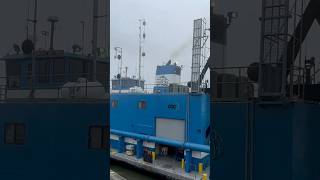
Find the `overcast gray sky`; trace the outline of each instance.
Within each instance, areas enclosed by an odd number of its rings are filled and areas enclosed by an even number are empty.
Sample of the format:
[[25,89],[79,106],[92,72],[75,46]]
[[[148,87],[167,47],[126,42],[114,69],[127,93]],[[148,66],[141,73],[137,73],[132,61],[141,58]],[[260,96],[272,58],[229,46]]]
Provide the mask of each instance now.
[[[129,75],[136,75],[138,59],[138,37],[139,29],[138,18],[146,18],[147,22],[147,37],[145,46],[147,55],[144,61],[144,76],[148,83],[154,83],[155,71],[157,65],[161,64],[171,58],[172,54],[176,54],[174,59],[184,66],[182,74],[182,81],[186,82],[190,80],[191,59],[192,45],[192,36],[193,20],[199,18],[206,17],[208,20],[209,14],[209,0],[134,0],[111,0],[111,48],[116,46],[122,46],[124,53],[124,65],[129,67]],[[261,15],[261,4],[262,0],[215,0],[215,13],[226,15],[228,11],[235,11],[239,13],[239,17],[232,24],[228,30],[228,42],[226,50],[226,66],[246,66],[252,62],[259,61],[260,45],[260,23],[259,18]],[[319,26],[315,23],[308,38],[304,44],[307,48],[303,50],[303,56],[319,56],[320,52],[315,48],[320,40]],[[112,62],[112,74],[116,75],[118,62],[114,60]],[[111,56],[115,50],[111,49]],[[309,1],[304,0],[306,4]]]
[[[193,20],[198,18],[209,17],[209,0],[111,0],[111,63],[112,61],[111,72],[112,77],[117,73],[117,61],[112,58],[114,54],[113,46],[122,46],[124,53],[124,66],[129,66],[129,75],[136,75],[138,59],[138,40],[139,26],[138,19],[145,18],[147,21],[145,50],[147,55],[144,59],[144,71],[143,75],[148,83],[154,83],[156,66],[167,61],[175,54],[174,59],[184,66],[183,75],[183,81],[189,81],[190,77],[192,42],[192,36]],[[225,14],[229,11],[239,11],[239,17],[228,30],[227,65],[231,66],[240,65],[247,65],[251,62],[259,60],[260,28],[259,20],[261,5],[261,0],[216,0],[216,5],[215,12]],[[57,25],[56,30],[56,48],[70,51],[71,47],[74,43],[81,44],[81,20],[86,20],[86,48],[89,52],[91,48],[91,38],[92,0],[39,0],[39,11],[38,42],[40,46],[44,46],[44,39],[40,35],[41,30],[49,30],[49,25],[45,19],[49,16],[56,16],[60,17],[60,21]],[[16,43],[20,44],[26,37],[26,23],[28,2],[33,2],[33,0],[0,0],[0,56],[12,51],[12,44]],[[312,29],[312,33],[309,35],[305,44],[308,48],[304,51],[304,55],[319,57],[318,42],[320,42],[319,25],[315,23]],[[105,40],[103,32],[104,20],[101,18],[100,34],[99,32],[101,47]],[[32,12],[33,5],[30,3],[30,12]],[[102,2],[106,0],[99,0]]]
[[[134,0],[111,0],[111,48],[115,47],[119,46],[123,48],[123,64],[129,67],[128,75],[137,75],[139,48],[139,23],[138,19],[145,18],[147,22],[146,31],[146,41],[145,46],[146,56],[143,62],[143,76],[147,81],[147,83],[154,83],[156,66],[162,64],[172,58],[184,66],[182,81],[187,82],[191,76],[190,72],[191,68],[192,48],[193,19],[201,18],[209,18],[210,9],[209,8],[210,0]],[[111,74],[114,75],[117,73],[118,61],[111,58],[112,66]],[[111,56],[116,52],[111,49]]]
[[[80,21],[85,21],[85,48],[87,52],[91,52],[92,26],[92,16],[93,18],[92,8],[93,0],[38,0],[38,5],[37,48],[44,48],[45,44],[45,39],[41,34],[42,31],[50,31],[50,26],[47,20],[48,16],[57,16],[60,21],[56,24],[55,33],[55,49],[62,49],[71,52],[73,43],[81,45],[82,38],[82,26]],[[26,28],[27,24],[26,20],[28,17],[28,8],[29,10],[29,18],[33,19],[34,0],[0,0],[0,20],[1,24],[0,33],[0,56],[12,51],[12,44],[16,43],[20,45],[26,38]],[[99,38],[100,36],[99,45],[101,47],[105,47],[106,40],[104,31],[106,27],[104,18],[99,18]],[[105,15],[105,0],[99,0],[100,6],[99,11],[99,15]],[[31,36],[33,33],[33,26],[30,22],[29,31]],[[47,37],[47,39],[47,45],[49,42]]]

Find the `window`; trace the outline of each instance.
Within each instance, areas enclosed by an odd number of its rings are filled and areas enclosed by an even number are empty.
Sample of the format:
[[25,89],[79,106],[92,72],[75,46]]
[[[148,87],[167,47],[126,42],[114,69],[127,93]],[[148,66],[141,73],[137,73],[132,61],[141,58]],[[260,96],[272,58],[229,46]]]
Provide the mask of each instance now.
[[92,80],[92,62],[88,61],[85,61],[84,59],[83,64],[83,77],[89,80]]
[[15,129],[14,124],[8,124],[6,125],[5,126],[5,144],[14,144],[15,142]]
[[112,100],[111,105],[114,109],[115,108],[118,106],[118,101],[116,100]]
[[99,82],[106,87],[107,79],[107,73],[105,73],[109,70],[107,70],[108,68],[107,64],[104,62],[97,62],[97,73],[96,78],[98,82]]
[[7,81],[9,89],[10,88],[19,88],[20,86],[21,67],[19,63],[15,62],[6,61],[6,68],[8,79]]
[[70,61],[69,70],[70,71],[69,78],[72,78],[68,80],[72,81],[76,81],[81,77],[85,77],[83,71],[83,62],[81,60],[77,59],[74,59]]
[[89,129],[89,149],[107,149],[108,140],[108,135],[107,126],[91,126]]
[[32,84],[32,65],[30,62],[27,66],[27,81],[29,88]]
[[47,60],[41,60],[43,61],[38,61],[38,78],[40,83],[48,83],[49,81],[50,66],[50,62]]
[[23,145],[25,142],[25,125],[21,123],[7,123],[9,124],[5,124],[5,140],[5,144],[10,144]]
[[145,109],[147,105],[147,102],[145,101],[139,101],[138,104],[138,108],[141,109]]
[[53,61],[53,81],[56,82],[62,82],[64,81],[65,69],[65,63],[64,59],[57,59]]

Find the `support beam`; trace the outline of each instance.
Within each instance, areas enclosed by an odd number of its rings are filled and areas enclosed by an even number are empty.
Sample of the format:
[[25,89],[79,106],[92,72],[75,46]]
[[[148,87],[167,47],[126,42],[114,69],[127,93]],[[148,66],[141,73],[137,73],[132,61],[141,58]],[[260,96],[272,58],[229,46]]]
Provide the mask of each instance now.
[[211,68],[209,69],[213,68],[213,60],[212,56],[210,56],[207,61],[202,71],[201,72],[199,79],[200,84],[203,80],[205,76],[205,75],[209,68]]
[[300,21],[297,25],[293,35],[292,35],[290,41],[289,39],[287,55],[288,59],[288,67],[290,67],[293,63],[294,65],[295,59],[296,59],[298,54],[301,49],[302,44],[307,36],[315,20],[317,20],[317,21],[320,26],[320,10],[319,12],[320,6],[320,1],[318,0],[311,0],[308,5],[304,12]]

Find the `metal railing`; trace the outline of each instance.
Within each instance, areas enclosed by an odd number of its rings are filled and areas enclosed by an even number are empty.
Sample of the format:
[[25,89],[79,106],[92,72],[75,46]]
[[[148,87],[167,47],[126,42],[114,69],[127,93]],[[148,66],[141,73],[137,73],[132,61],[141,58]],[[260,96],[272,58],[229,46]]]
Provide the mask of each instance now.
[[[135,146],[136,146],[136,158],[139,159],[141,158],[143,149],[143,142],[156,143],[154,144],[162,145],[168,147],[173,147],[177,149],[182,150],[185,152],[183,157],[175,163],[181,164],[181,168],[177,167],[180,171],[176,173],[182,173],[186,172],[195,177],[201,177],[208,165],[209,156],[210,150],[210,145],[198,144],[187,142],[172,140],[164,138],[146,135],[111,129],[110,132],[113,135],[118,136],[118,140],[116,140],[118,143],[117,150],[118,148],[118,153],[125,153],[125,144],[130,144],[126,142],[125,138],[134,138],[132,139],[138,143],[131,144]],[[161,153],[156,155],[156,147],[154,147],[154,158],[152,163],[154,164],[157,159],[158,155],[161,157]],[[192,152],[198,153],[198,157],[194,157]],[[197,161],[192,161],[192,158],[199,160]],[[180,161],[180,163],[177,162]]]
[[[207,92],[213,95],[213,100],[218,101],[244,101],[253,98],[259,98],[259,81],[258,83],[259,75],[259,66],[256,67],[256,76],[257,76],[255,81],[251,80],[248,76],[248,68],[251,72],[255,67],[251,66],[241,66],[239,67],[221,67],[213,68],[214,74],[211,79],[213,87],[210,87],[209,82],[202,83],[201,88],[202,92]],[[300,67],[294,66],[289,70],[288,70],[286,86],[286,96],[290,99],[304,99],[305,95],[304,96],[306,85],[306,67]],[[151,94],[155,93],[153,88],[159,85],[155,84],[144,84],[144,88],[139,92],[146,94]],[[313,67],[310,76],[310,81],[314,84],[318,83],[319,73],[320,71]],[[127,93],[131,91],[129,90],[125,91],[114,91],[114,93]],[[181,83],[178,85],[188,86],[187,82]],[[175,93],[179,93],[178,91]]]
[[[259,71],[257,68],[257,81],[253,81],[248,78],[247,72],[250,67],[226,67],[222,68],[213,68],[214,74],[213,78],[214,84],[213,82],[214,87],[211,88],[213,95],[213,100],[219,101],[224,100],[246,100],[249,98],[256,98],[259,96],[258,93],[259,86],[258,81]],[[305,90],[307,83],[306,81],[307,77],[307,68],[305,67],[292,66],[287,75],[287,79],[286,96],[290,99],[300,99],[304,100],[305,96]],[[318,81],[318,74],[320,71],[316,70],[316,67],[313,67],[312,72],[310,69],[310,80],[311,84],[316,84]]]
[[[212,79],[214,87],[210,88],[210,83],[208,82],[201,84],[201,89],[200,93],[205,92],[206,88],[213,92],[214,99],[219,100],[235,100],[253,98],[251,97],[257,96],[257,89],[253,86],[257,83],[250,80],[247,76],[247,69],[250,67],[227,67],[225,68],[214,68],[214,72],[215,74]],[[149,84],[144,84],[144,89],[140,92],[146,94],[151,94],[155,93],[153,88],[160,85],[156,84],[151,84],[147,83]],[[131,91],[123,91],[115,90],[114,93],[127,93]],[[188,87],[188,82],[183,82],[178,85]],[[169,85],[163,87],[169,88]],[[175,91],[173,92],[180,93],[179,91]],[[186,92],[191,92],[189,86],[189,91]]]
[[37,75],[33,77],[29,75],[23,76],[19,75],[13,76],[6,76],[0,77],[0,101],[21,100],[66,100],[93,99],[106,99],[106,91],[108,87],[107,81],[108,73],[97,73],[97,82],[92,82],[91,79],[92,74],[86,73],[71,73],[69,74],[41,75]]
[[248,98],[252,98],[257,97],[258,92],[257,83],[258,82],[253,81],[248,78],[247,73],[249,67],[224,67],[222,68],[214,68],[213,71],[214,72],[213,79],[210,80],[214,82],[212,83],[214,87],[210,87],[211,92],[212,90],[213,98],[211,98],[215,101],[219,101],[223,100],[224,101],[247,100]]
[[[169,88],[170,86],[169,84],[165,85],[161,85],[154,83],[145,83],[143,86],[143,90],[142,88],[141,93],[148,94],[154,94],[158,92],[154,92],[154,88],[157,87],[164,87]],[[111,89],[112,92],[117,93],[127,93],[131,91],[129,89],[123,90],[121,90],[121,91],[117,89],[115,90],[113,90]],[[178,84],[176,84],[182,86],[187,87],[188,82],[182,82]],[[112,82],[111,80],[110,82]],[[116,87],[118,88],[118,86]]]

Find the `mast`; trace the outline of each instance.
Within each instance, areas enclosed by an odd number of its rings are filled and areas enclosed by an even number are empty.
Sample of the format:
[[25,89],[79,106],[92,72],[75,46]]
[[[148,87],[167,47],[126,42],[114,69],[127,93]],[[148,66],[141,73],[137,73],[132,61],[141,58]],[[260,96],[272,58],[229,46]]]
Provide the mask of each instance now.
[[98,32],[98,0],[94,0],[93,7],[93,33],[92,38],[93,36],[92,42],[92,46],[93,62],[93,69],[92,76],[93,74],[92,80],[95,81],[96,81],[96,66],[97,52],[97,48]]
[[36,66],[36,45],[37,37],[36,39],[37,31],[37,12],[38,4],[38,0],[35,0],[34,3],[34,15],[33,20],[30,21],[32,21],[34,26],[33,29],[34,27],[33,36],[33,44],[34,48],[33,46],[32,59],[32,83],[31,92],[30,96],[33,96],[34,88],[35,84]]
[[52,17],[48,17],[48,23],[49,21],[51,25],[51,29],[50,42],[50,50],[53,50],[54,48],[54,39],[55,23],[59,22],[58,21],[58,18],[56,17],[50,16]]
[[80,22],[82,26],[82,40],[81,45],[82,51],[82,55],[84,55],[84,48],[85,50],[84,46],[85,32],[85,21],[80,21]]
[[141,74],[141,62],[142,56],[141,58],[142,51],[142,47],[141,32],[142,34],[141,20],[139,20],[140,24],[139,29],[139,60],[138,64],[139,62],[138,69],[138,74],[139,84],[140,86]]
[[138,73],[139,87],[142,85],[140,84],[141,78],[141,74],[142,64],[141,66],[142,62],[140,61],[142,61],[142,57],[146,56],[145,55],[145,52],[141,52],[143,51],[143,44],[146,36],[145,31],[146,22],[145,19],[139,19],[140,26],[139,27],[139,58]]

